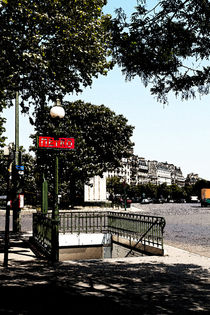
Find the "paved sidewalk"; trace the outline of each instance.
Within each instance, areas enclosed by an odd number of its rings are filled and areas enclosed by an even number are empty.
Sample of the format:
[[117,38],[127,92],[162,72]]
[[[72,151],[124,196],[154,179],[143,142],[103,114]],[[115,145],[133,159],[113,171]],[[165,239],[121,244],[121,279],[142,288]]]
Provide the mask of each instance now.
[[[37,259],[35,255],[32,251],[29,246],[28,240],[31,235],[31,233],[29,232],[25,232],[18,235],[13,234],[15,233],[10,232],[10,246],[9,250],[8,257],[9,266],[18,261],[29,262]],[[5,232],[0,232],[0,262],[1,266],[2,266],[4,258],[4,240]]]
[[0,309],[0,314],[56,314],[82,314],[90,312],[94,314],[181,314],[199,312],[210,313],[210,258],[191,253],[169,246],[165,246],[167,252],[165,257],[150,256],[101,260],[77,261],[71,261],[51,265],[46,261],[37,259],[28,246],[26,236],[22,235],[21,241],[13,236],[9,253],[9,269],[2,268],[3,252],[0,253],[0,294],[1,298]]

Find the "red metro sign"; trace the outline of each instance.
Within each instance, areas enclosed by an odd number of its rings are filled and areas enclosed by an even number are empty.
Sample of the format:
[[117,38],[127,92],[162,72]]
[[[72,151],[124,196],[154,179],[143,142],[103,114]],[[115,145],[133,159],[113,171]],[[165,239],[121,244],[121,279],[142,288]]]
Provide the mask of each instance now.
[[60,138],[57,140],[56,141],[53,137],[49,137],[39,136],[38,146],[39,148],[54,149],[59,149],[68,150],[75,149],[75,139],[73,138]]

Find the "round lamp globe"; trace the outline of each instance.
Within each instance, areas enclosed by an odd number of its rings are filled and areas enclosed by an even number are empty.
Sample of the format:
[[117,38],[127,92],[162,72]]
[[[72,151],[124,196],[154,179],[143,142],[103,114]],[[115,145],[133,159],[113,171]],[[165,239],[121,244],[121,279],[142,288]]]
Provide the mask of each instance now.
[[65,115],[65,109],[64,111],[63,107],[59,106],[55,106],[50,109],[50,114],[52,118],[58,118],[56,117],[60,118],[63,118]]

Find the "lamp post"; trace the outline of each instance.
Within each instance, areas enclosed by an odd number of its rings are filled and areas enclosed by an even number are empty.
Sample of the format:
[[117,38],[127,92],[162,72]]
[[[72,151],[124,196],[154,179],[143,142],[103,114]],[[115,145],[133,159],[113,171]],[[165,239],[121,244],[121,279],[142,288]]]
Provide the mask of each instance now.
[[[58,254],[59,256],[59,250],[58,252],[59,245],[58,234],[59,236],[58,223],[59,219],[58,198],[58,185],[59,187],[58,180],[58,156],[56,153],[55,158],[55,165],[54,186],[54,199],[52,213],[53,228],[52,235],[52,242],[53,246],[52,253],[52,260],[54,261],[58,261],[59,259]],[[65,115],[65,110],[61,107],[61,103],[59,99],[56,99],[55,105],[51,108],[50,112],[50,116],[54,119],[59,120],[57,119],[62,119]]]
[[20,166],[21,162],[20,160],[19,141],[19,94],[20,93],[16,92],[15,105],[15,140],[14,165],[14,171],[16,176],[13,177],[15,177],[14,182],[14,188],[12,204],[13,210],[13,232],[18,233],[16,232],[21,232],[20,212],[19,202],[18,197],[22,190],[20,186],[20,179],[17,172],[16,167]]

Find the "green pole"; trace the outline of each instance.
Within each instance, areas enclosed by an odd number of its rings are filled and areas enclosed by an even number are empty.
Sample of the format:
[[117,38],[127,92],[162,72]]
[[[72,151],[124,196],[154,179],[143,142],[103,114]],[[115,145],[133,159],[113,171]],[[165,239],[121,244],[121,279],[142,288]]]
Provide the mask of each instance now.
[[15,165],[19,165],[19,154],[18,156],[19,152],[19,93],[17,92],[16,91],[15,108]]
[[55,219],[58,219],[59,217],[58,201],[58,188],[59,184],[58,179],[58,157],[56,154],[55,163]]
[[52,218],[56,220],[59,218],[58,199],[58,157],[56,154],[55,159],[55,167],[54,184],[54,203],[53,207]]
[[42,212],[43,214],[47,214],[48,210],[48,184],[47,179],[46,181],[43,174],[42,192]]
[[[18,195],[20,193],[19,188],[20,190],[19,183],[19,179],[17,175],[15,180],[14,187],[15,187],[14,192],[12,205],[13,211],[13,231],[15,232],[19,232],[21,231],[20,214],[19,204]],[[15,169],[17,164],[18,166],[20,162],[19,159],[19,94],[20,93],[16,92],[15,105],[15,155],[14,160],[15,158],[15,163],[14,167]]]
[[58,199],[58,157],[56,154],[55,159],[55,167],[54,186],[54,201],[52,215],[52,259],[54,262],[59,261],[59,218]]

